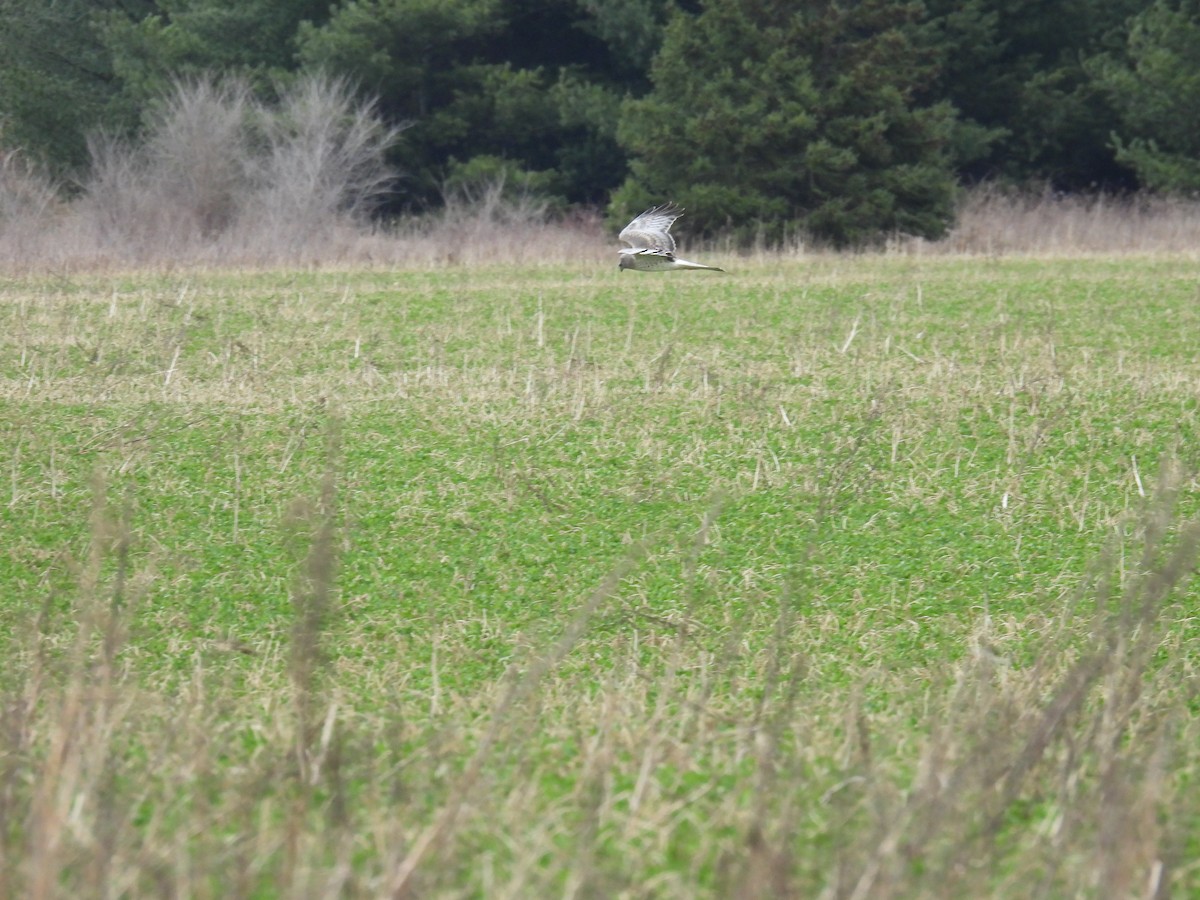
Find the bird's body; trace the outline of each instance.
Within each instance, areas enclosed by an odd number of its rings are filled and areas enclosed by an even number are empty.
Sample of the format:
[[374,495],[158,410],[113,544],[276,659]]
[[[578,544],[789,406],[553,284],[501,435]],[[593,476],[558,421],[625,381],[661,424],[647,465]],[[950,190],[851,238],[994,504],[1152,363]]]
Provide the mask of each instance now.
[[631,248],[621,248],[619,252],[620,256],[619,267],[623,269],[627,268],[642,271],[663,271],[673,269],[707,269],[717,271],[725,271],[719,268],[692,262],[676,257],[673,253],[647,249]]
[[619,249],[619,268],[643,271],[662,271],[674,269],[706,269],[716,271],[725,270],[677,258],[675,254],[676,244],[669,230],[674,221],[683,213],[682,209],[671,204],[651,208],[634,219],[620,232],[619,238],[630,246]]

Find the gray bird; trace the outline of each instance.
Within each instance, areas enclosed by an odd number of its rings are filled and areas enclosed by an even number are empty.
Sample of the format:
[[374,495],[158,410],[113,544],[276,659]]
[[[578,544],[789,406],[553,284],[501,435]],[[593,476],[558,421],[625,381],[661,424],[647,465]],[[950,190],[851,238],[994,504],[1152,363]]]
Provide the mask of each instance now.
[[675,256],[676,243],[669,230],[673,222],[682,215],[683,209],[669,203],[648,210],[632,220],[619,234],[619,239],[631,246],[619,248],[619,268],[643,271],[661,271],[673,269],[705,269],[724,272],[722,269],[681,259]]

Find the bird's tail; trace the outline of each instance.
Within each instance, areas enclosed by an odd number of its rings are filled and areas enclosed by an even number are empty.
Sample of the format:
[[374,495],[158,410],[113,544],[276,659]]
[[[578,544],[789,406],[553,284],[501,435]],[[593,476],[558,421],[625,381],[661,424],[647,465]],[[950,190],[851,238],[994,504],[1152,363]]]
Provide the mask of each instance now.
[[685,260],[677,257],[675,260],[675,267],[687,269],[700,269],[724,272],[724,269],[717,267],[705,265]]

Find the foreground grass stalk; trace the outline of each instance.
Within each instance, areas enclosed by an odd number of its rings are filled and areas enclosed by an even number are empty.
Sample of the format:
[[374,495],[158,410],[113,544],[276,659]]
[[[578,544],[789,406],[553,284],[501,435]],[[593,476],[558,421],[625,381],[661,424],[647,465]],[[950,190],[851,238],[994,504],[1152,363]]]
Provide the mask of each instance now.
[[[23,706],[28,711],[44,707],[48,711],[49,743],[34,784],[25,854],[27,895],[36,900],[57,896],[62,869],[74,855],[67,847],[80,839],[101,844],[117,825],[105,819],[108,812],[101,789],[106,780],[114,733],[119,727],[126,700],[122,695],[119,656],[126,641],[129,615],[127,589],[131,538],[127,512],[117,516],[107,504],[105,479],[97,472],[93,477],[88,554],[80,570],[74,642],[64,662],[64,683],[57,691],[41,682],[41,647]],[[107,881],[103,855],[86,858],[85,866],[99,884]],[[37,628],[30,637],[39,644],[49,636]],[[110,575],[105,568],[111,556],[115,565]]]
[[[1093,586],[1092,617],[1082,617],[1039,652],[1042,658],[1025,679],[997,667],[992,655],[979,652],[960,673],[942,725],[937,723],[921,755],[919,770],[906,801],[885,817],[883,837],[870,851],[847,897],[892,896],[912,888],[975,892],[968,875],[971,866],[989,860],[1019,811],[1037,798],[1059,809],[1050,834],[1052,845],[1087,847],[1092,864],[1076,875],[1056,872],[1062,861],[1046,856],[1044,877],[1049,885],[1067,875],[1065,888],[1116,895],[1166,896],[1164,877],[1179,861],[1177,844],[1152,822],[1185,814],[1165,784],[1164,765],[1178,713],[1169,699],[1179,668],[1169,662],[1152,667],[1151,660],[1167,636],[1169,605],[1178,602],[1200,555],[1200,520],[1178,522],[1174,510],[1184,475],[1169,462],[1140,522],[1142,565],[1117,584],[1115,573]],[[919,861],[938,873],[936,884],[909,868]]]
[[476,785],[498,742],[510,726],[509,715],[535,691],[541,682],[572,649],[583,635],[589,621],[605,601],[611,598],[621,581],[632,569],[646,550],[636,545],[626,557],[587,598],[553,646],[544,654],[536,657],[523,674],[512,670],[508,678],[509,684],[499,703],[491,713],[489,725],[462,774],[458,777],[447,801],[431,824],[422,831],[396,866],[389,882],[389,895],[398,900],[414,895],[414,877],[420,866],[429,862],[452,836],[456,822],[469,795]]

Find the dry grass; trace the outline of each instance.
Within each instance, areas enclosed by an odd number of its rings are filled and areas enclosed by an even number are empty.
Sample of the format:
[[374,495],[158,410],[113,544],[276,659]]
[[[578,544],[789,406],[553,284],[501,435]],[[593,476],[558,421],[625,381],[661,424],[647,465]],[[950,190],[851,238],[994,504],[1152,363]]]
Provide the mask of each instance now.
[[[564,220],[547,216],[541,204],[503,199],[498,186],[469,205],[457,200],[438,213],[400,220],[387,226],[366,226],[352,218],[323,214],[317,226],[306,215],[291,218],[299,227],[279,229],[275,215],[249,215],[212,235],[173,221],[115,239],[107,222],[118,206],[105,205],[106,213],[91,212],[85,204],[63,205],[48,186],[23,173],[8,178],[6,213],[0,216],[0,265],[12,274],[47,272],[69,273],[134,267],[173,270],[197,268],[360,267],[432,269],[457,266],[508,265],[543,268],[582,263],[604,266],[616,245],[598,215],[579,214]],[[1200,245],[1200,202],[1167,198],[1055,197],[1051,195],[1013,195],[982,189],[966,195],[955,225],[946,238],[936,242],[899,238],[888,243],[883,253],[906,256],[1019,256],[1037,258],[1096,256],[1193,256]],[[760,248],[749,253],[718,244],[713,248],[729,256],[763,261],[827,255],[819,246],[802,241],[784,248]]]
[[387,226],[369,226],[337,215],[324,218],[319,228],[273,230],[271,219],[252,215],[210,237],[169,224],[162,232],[150,229],[139,236],[112,236],[105,215],[58,204],[0,219],[0,267],[12,275],[47,273],[59,274],[136,269],[172,271],[221,268],[276,269],[282,267],[317,268],[443,268],[449,266],[507,265],[543,268],[581,261],[602,266],[608,259],[611,241],[602,229],[598,216],[579,215],[565,221],[552,220],[519,205],[487,202],[471,208],[454,205],[427,217],[404,219]]
[[1133,255],[1180,255],[1194,257],[1200,244],[1200,203],[1194,199],[1147,196],[1120,197],[1009,192],[984,187],[968,192],[959,210],[955,226],[944,240],[931,243],[921,241],[907,246],[907,252],[1001,256],[1018,255],[1041,257],[1092,255],[1112,256]]

